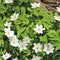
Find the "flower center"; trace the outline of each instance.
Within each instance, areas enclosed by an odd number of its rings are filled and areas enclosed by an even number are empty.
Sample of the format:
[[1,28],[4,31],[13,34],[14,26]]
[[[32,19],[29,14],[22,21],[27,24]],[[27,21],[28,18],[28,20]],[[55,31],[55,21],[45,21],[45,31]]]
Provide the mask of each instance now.
[[38,32],[39,31],[42,29],[38,28]]
[[38,49],[38,46],[36,46],[36,49]]
[[14,15],[14,19],[16,19],[16,15]]
[[50,49],[49,45],[47,48],[48,52]]
[[7,30],[7,34],[10,34],[9,30],[8,32]]
[[8,57],[6,54],[5,57]]
[[16,44],[15,40],[14,42],[13,40],[13,44]]
[[35,8],[37,5],[38,4],[35,4]]
[[36,58],[33,60],[38,60]]
[[60,16],[56,16],[58,17],[59,20],[60,18]]
[[7,1],[10,2],[10,0]]
[[21,44],[21,47],[24,47],[24,44]]
[[24,39],[27,41],[30,39],[28,38]]

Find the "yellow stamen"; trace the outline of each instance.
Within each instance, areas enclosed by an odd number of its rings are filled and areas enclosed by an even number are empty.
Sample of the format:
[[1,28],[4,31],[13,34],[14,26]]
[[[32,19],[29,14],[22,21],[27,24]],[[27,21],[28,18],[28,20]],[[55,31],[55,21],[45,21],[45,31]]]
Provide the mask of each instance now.
[[10,2],[10,0],[7,1]]
[[17,42],[13,41],[13,45],[14,44]]
[[48,52],[50,49],[49,45],[47,48]]
[[16,15],[14,15],[14,19],[16,19]]
[[40,31],[40,28],[38,28],[38,31]]
[[60,20],[60,16],[56,16],[59,18]]
[[38,49],[38,46],[36,46],[36,49]]

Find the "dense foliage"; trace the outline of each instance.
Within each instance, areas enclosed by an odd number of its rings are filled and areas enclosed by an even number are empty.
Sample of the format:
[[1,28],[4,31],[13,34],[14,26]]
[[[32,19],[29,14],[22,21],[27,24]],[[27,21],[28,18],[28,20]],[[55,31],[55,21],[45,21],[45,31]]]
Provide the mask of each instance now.
[[[40,56],[41,58],[41,60],[60,60],[60,22],[56,21],[54,18],[53,14],[50,12],[49,13],[47,12],[46,11],[44,6],[42,6],[38,8],[31,8],[31,3],[33,3],[33,0],[14,0],[14,2],[10,4],[6,4],[5,5],[4,0],[0,0],[0,60],[4,60],[3,59],[1,56],[5,53],[8,52],[12,55],[11,58],[7,59],[10,60],[12,60],[12,58],[17,57],[18,57],[19,60],[31,60],[31,58],[35,55]],[[3,25],[7,22],[11,22],[12,23],[11,30],[13,30],[15,35],[16,35],[19,41],[21,40],[22,41],[24,37],[25,36],[29,36],[31,40],[29,44],[28,45],[26,50],[20,51],[18,47],[14,47],[10,45],[9,39],[6,35],[5,37],[5,31],[4,33],[5,26]],[[44,44],[50,43],[52,44],[54,48],[54,52],[48,55],[43,51],[42,52],[35,53],[35,52],[32,48],[34,44],[35,43],[41,43],[43,47]],[[36,25],[36,24],[40,25],[44,25],[43,26],[45,29],[43,33],[44,34],[39,34],[34,31],[34,29]],[[12,21],[10,20],[11,16],[14,12],[19,13],[18,19],[14,21]],[[42,49],[43,50],[44,46]]]

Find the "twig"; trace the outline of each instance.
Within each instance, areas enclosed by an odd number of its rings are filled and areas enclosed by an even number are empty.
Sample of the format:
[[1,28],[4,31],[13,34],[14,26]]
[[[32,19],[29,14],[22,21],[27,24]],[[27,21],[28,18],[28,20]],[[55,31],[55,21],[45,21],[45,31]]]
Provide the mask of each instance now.
[[46,4],[41,2],[41,4],[45,6],[46,7],[50,8],[55,11],[56,11],[56,9]]

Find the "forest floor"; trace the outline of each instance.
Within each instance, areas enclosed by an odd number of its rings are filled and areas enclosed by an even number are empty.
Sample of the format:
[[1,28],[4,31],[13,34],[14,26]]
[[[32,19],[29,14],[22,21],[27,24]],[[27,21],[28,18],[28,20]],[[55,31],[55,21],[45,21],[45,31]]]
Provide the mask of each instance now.
[[35,0],[33,1],[39,2],[43,3],[41,4],[45,6],[47,11],[49,12],[50,11],[54,12],[52,13],[56,12],[56,6],[57,8],[60,4],[60,0]]

